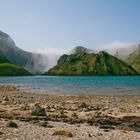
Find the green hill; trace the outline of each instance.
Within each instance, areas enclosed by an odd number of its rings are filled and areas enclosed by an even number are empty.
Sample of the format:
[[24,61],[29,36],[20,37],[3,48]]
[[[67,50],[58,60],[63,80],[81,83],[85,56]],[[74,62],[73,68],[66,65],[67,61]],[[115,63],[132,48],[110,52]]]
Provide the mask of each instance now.
[[21,67],[15,65],[10,63],[1,63],[0,66],[0,76],[30,76],[31,74],[27,71]]
[[83,52],[75,54],[68,55],[64,55],[60,57],[56,66],[55,66],[47,72],[44,74],[49,75],[104,75],[137,75],[138,73],[130,66],[121,60],[103,51],[96,54],[93,53],[89,54],[85,52]]
[[[8,60],[12,63],[19,66],[24,68],[30,72],[34,74],[43,73],[45,70],[46,72],[46,64],[47,58],[42,54],[34,53],[25,51],[17,47],[15,43],[9,35],[1,31],[0,32],[0,51],[3,55]],[[45,58],[45,63],[44,61]]]
[[133,66],[132,67],[140,74],[140,44],[139,47],[124,60],[129,64]]
[[32,75],[30,73],[21,67],[15,65],[10,63],[4,56],[0,51],[0,76],[23,76]]

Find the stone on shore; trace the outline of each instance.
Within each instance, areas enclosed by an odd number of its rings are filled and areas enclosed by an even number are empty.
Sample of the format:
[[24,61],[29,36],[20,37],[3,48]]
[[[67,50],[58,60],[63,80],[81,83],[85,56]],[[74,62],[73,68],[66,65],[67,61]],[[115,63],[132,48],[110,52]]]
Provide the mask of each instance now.
[[33,116],[46,116],[46,113],[45,108],[44,108],[40,106],[35,106],[31,114]]
[[5,134],[2,132],[0,132],[0,135]]
[[5,101],[9,101],[9,98],[6,96],[4,96],[3,99]]
[[79,110],[81,108],[86,108],[87,107],[86,103],[83,102],[79,104],[78,106]]
[[14,122],[12,121],[8,121],[6,125],[7,127],[18,128],[18,125]]
[[69,131],[57,131],[52,134],[54,135],[59,135],[69,137],[73,137],[73,134]]

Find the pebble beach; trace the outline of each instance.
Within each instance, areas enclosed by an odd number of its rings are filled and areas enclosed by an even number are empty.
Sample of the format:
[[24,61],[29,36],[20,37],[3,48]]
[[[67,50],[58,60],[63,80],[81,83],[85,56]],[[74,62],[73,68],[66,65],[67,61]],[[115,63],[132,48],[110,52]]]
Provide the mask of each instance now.
[[55,95],[36,93],[32,93],[21,91],[19,87],[7,85],[0,85],[0,140],[140,140],[140,97],[138,96],[81,96],[59,95]]

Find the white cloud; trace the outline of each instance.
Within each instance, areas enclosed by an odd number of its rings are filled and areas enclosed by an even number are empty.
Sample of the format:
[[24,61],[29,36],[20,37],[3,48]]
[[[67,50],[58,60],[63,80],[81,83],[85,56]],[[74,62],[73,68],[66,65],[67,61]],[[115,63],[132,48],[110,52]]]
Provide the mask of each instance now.
[[50,47],[48,48],[42,49],[38,49],[37,52],[43,54],[42,57],[41,61],[40,59],[41,63],[45,64],[44,65],[44,67],[46,67],[44,71],[44,72],[48,70],[50,68],[56,65],[58,60],[61,55],[66,54],[69,52],[69,49],[58,48],[54,48]]
[[115,41],[110,43],[100,46],[102,47],[99,47],[99,50],[103,50],[114,49],[115,50],[119,48],[123,48],[128,47],[137,43],[129,43],[117,41]]
[[48,47],[47,48],[39,49],[37,51],[38,53],[42,53],[48,55],[62,55],[68,52],[70,50],[68,49],[58,48]]

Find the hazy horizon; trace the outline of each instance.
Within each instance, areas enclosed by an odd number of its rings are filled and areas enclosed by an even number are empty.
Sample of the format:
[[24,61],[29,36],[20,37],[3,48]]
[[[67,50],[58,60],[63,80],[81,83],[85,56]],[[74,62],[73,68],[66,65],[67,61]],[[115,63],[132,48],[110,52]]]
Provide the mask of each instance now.
[[15,42],[17,46],[24,50],[29,51],[45,53],[51,52],[62,53],[67,51],[77,46],[83,46],[95,50],[105,47],[112,47],[112,48],[116,46],[121,47],[128,46],[132,44],[139,43],[140,29],[139,31],[140,19],[139,20],[140,7],[139,9],[140,2],[136,0],[132,0],[124,1],[119,0],[115,1],[109,0],[104,1],[104,0],[67,0],[68,1],[62,0],[45,0],[39,1],[27,0],[21,1],[23,0],[0,0],[1,3],[0,8],[0,13],[1,19],[0,26],[0,30],[10,35]]

